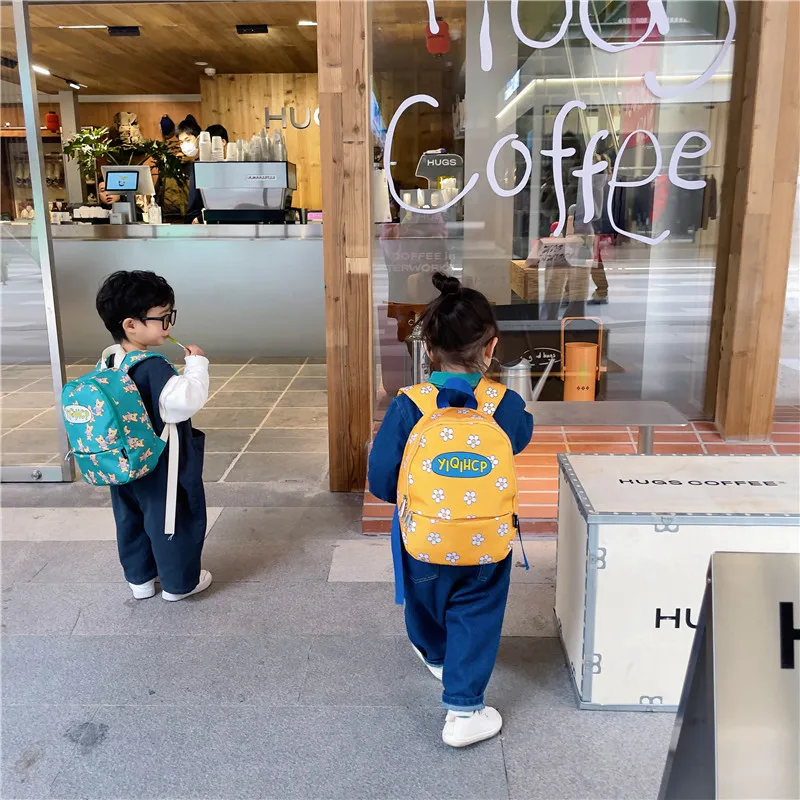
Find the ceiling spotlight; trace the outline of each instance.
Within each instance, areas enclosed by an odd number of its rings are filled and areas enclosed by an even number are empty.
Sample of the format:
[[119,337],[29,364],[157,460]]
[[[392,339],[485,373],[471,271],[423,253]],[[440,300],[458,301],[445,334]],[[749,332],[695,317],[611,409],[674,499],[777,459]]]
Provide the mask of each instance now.
[[58,28],[63,30],[64,29],[70,29],[74,30],[77,29],[81,30],[92,29],[101,29],[105,30],[108,26],[104,25],[59,25]]
[[301,27],[314,27],[318,26],[316,21],[306,20],[302,20],[298,22],[298,26]]
[[141,35],[139,26],[110,26],[107,28],[109,36],[114,37],[137,37]]
[[71,88],[75,90],[80,90],[81,86],[81,84],[77,83],[78,82],[68,79],[64,79],[67,85]]
[[236,30],[237,34],[242,35],[266,34],[269,32],[268,25],[264,24],[236,24]]
[[32,68],[36,73],[44,75],[49,75],[51,74],[49,70],[41,66],[35,65],[34,64]]
[[196,66],[200,66],[203,67],[208,66],[208,62],[204,61],[198,61],[194,62]]

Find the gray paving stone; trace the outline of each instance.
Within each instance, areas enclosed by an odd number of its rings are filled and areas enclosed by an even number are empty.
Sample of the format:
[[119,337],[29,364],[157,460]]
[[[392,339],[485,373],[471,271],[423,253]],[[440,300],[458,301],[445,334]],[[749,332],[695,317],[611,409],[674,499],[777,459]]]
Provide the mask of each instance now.
[[503,636],[555,637],[557,632],[554,617],[555,590],[553,586],[542,584],[511,583],[503,630]]
[[225,387],[226,391],[256,391],[283,392],[289,385],[292,379],[290,376],[280,377],[251,377],[244,376],[231,379]]
[[322,634],[351,636],[356,635],[405,635],[405,625],[402,608],[394,604],[394,593],[391,584],[355,583],[351,584],[339,583],[329,583],[318,591],[322,606],[315,631]]
[[48,557],[31,542],[0,542],[0,581],[3,587],[9,587],[17,583],[25,583],[34,578],[47,564]]
[[302,367],[298,377],[327,377],[327,366],[324,364],[315,364],[309,363]]
[[315,428],[326,429],[328,417],[327,409],[321,408],[275,408],[270,414],[264,425],[265,428]]
[[[167,603],[158,596],[142,601],[134,600],[126,585],[81,586],[83,599],[79,618],[72,634],[78,636],[141,635],[151,636],[157,634],[203,636],[224,635],[309,635],[320,631],[319,621],[323,599],[310,583],[284,584],[281,591],[268,591],[259,583],[227,583],[216,581],[206,592],[178,603]],[[51,592],[60,591],[61,587],[45,587]]]
[[305,453],[310,452],[327,454],[329,450],[327,430],[322,429],[266,429],[258,432],[248,447],[246,452],[283,453]]
[[353,536],[360,536],[361,508],[355,505],[344,505],[336,507],[263,507],[225,508],[213,528],[213,538],[218,539],[232,539],[243,543],[268,541],[279,538],[297,541],[321,538],[330,539],[332,544],[338,539]]
[[289,407],[298,408],[328,408],[328,396],[327,391],[294,391],[294,384],[291,390],[286,392],[278,404],[278,408],[285,408]]
[[440,743],[443,712],[424,709],[264,708],[243,707],[173,708],[166,719],[164,709],[143,707],[101,708],[93,722],[107,726],[106,737],[97,747],[76,756],[58,776],[52,787],[52,796],[68,800],[72,798],[239,798],[316,798],[356,800],[363,798],[395,798],[414,799],[451,797],[493,800],[507,797],[502,748],[498,739],[458,753]]
[[320,484],[328,469],[328,455],[315,453],[281,453],[277,454],[261,453],[244,453],[226,479],[231,482],[298,482],[314,485]]
[[225,389],[215,394],[209,401],[206,407],[210,409],[221,408],[241,408],[264,409],[264,416],[275,404],[281,396],[279,392],[257,391],[229,391]]
[[36,409],[41,410],[48,409],[54,406],[55,398],[53,391],[19,392],[7,395],[3,399],[3,407],[7,409]]
[[59,449],[58,442],[58,434],[56,429],[21,428],[6,434],[0,440],[0,445],[5,453],[57,453]]
[[516,800],[583,800],[587,798],[614,798],[618,800],[636,800],[657,796],[675,717],[667,713],[634,713],[583,711],[563,706],[541,707],[533,715],[528,709],[511,706],[504,714],[503,745],[508,776],[510,797]]
[[257,483],[238,484],[234,483],[207,484],[206,489],[206,497],[209,505],[222,506],[234,508],[253,507],[273,508],[277,507],[358,508],[360,513],[364,497],[359,493],[331,493],[324,481],[319,487],[299,487],[295,484]]
[[308,390],[323,391],[327,390],[327,378],[323,377],[309,377],[299,376],[292,382],[292,390]]
[[25,583],[2,587],[2,620],[0,628],[4,634],[49,635],[69,635],[75,627],[85,601],[84,587],[71,585],[53,585]]
[[326,705],[343,706],[413,706],[440,708],[442,687],[413,652],[406,636],[356,635],[315,637],[312,641],[307,672],[300,696],[300,704],[312,706]]
[[204,564],[212,571],[215,579],[221,582],[255,582],[265,584],[264,591],[281,591],[286,584],[322,584],[328,572],[334,545],[329,541],[322,539],[277,537],[259,542],[212,536],[206,541],[203,553]]
[[0,410],[0,424],[5,429],[15,428],[26,423],[43,412],[43,409],[23,408],[8,408],[3,402],[3,406]]
[[212,482],[220,480],[230,465],[237,456],[235,453],[211,453],[206,455],[204,459],[203,478],[204,482]]
[[278,638],[262,636],[187,636],[148,635],[38,637],[34,636],[6,636],[2,650],[3,703],[24,704],[179,705],[292,705],[296,703],[307,665],[310,640],[304,637]]
[[215,453],[235,453],[240,452],[250,438],[253,431],[248,430],[230,429],[205,430],[206,438],[206,454]]
[[96,712],[96,707],[54,706],[41,705],[31,706],[8,706],[3,707],[2,720],[2,779],[0,783],[0,796],[9,800],[38,800],[51,797],[50,788],[55,778],[80,747],[88,747],[90,741],[96,741],[102,732],[101,728],[92,727],[92,719]]
[[291,378],[298,374],[300,367],[299,365],[263,364],[250,364],[243,369],[236,377],[246,378],[261,377],[286,377]]
[[260,408],[250,409],[246,408],[222,409],[205,408],[193,417],[193,424],[197,427],[204,430],[219,428],[243,428],[251,432],[260,425],[266,415],[266,410]]

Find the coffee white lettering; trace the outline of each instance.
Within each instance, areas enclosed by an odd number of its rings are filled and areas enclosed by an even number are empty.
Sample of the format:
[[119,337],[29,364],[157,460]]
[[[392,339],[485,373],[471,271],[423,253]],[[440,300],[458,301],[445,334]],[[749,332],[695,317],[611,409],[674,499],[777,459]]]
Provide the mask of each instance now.
[[569,112],[576,108],[586,109],[586,105],[580,101],[571,101],[561,108],[556,117],[553,130],[553,150],[541,150],[541,154],[553,158],[553,177],[559,213],[559,218],[557,226],[552,235],[557,237],[562,232],[565,224],[565,208],[566,204],[563,183],[562,164],[563,158],[574,155],[576,151],[574,147],[565,148],[561,146],[563,134],[564,121]]
[[[611,226],[619,233],[646,244],[651,245],[658,244],[669,236],[670,230],[665,230],[657,237],[653,238],[627,231],[619,227],[616,223],[613,212],[614,196],[616,187],[639,187],[653,182],[660,172],[662,165],[662,155],[658,141],[652,132],[640,129],[628,135],[621,146],[613,167],[612,176],[610,181],[607,202],[607,212]],[[639,134],[644,134],[649,138],[654,148],[656,157],[656,163],[649,177],[643,180],[621,181],[617,180],[619,169],[623,159],[623,155],[630,140]]]
[[519,0],[511,0],[511,17],[513,29],[519,41],[529,47],[539,49],[547,49],[559,43],[563,38],[567,30],[573,14],[573,4],[572,0],[565,0],[565,15],[559,30],[555,36],[544,42],[528,38],[522,30],[519,20]]
[[[711,147],[711,140],[704,133],[697,131],[690,131],[683,135],[676,146],[671,156],[668,171],[668,176],[671,183],[681,188],[693,190],[704,188],[706,184],[706,180],[689,180],[683,179],[679,176],[677,171],[679,158],[699,158],[708,153]],[[685,153],[684,149],[689,140],[695,137],[703,141],[704,145],[700,150]]]
[[593,160],[598,141],[606,139],[611,133],[607,130],[603,129],[594,134],[591,138],[584,156],[582,167],[573,171],[573,175],[579,178],[582,184],[582,194],[584,206],[584,223],[589,223],[595,216],[594,196],[592,185],[593,176],[602,172],[607,169],[607,162],[601,160],[595,164]]
[[[521,192],[530,179],[532,168],[532,158],[529,150],[517,140],[517,134],[509,134],[498,141],[494,146],[489,156],[487,164],[487,179],[494,192],[501,197],[511,197]],[[502,188],[497,181],[495,173],[495,164],[500,151],[507,142],[511,142],[512,148],[523,155],[526,165],[525,172],[523,178],[513,189],[509,190]]]
[[647,4],[650,11],[650,19],[647,29],[638,40],[621,45],[614,45],[607,42],[596,33],[589,17],[589,0],[579,0],[579,13],[582,31],[591,44],[605,52],[616,53],[632,49],[648,39],[656,27],[662,36],[667,34],[670,29],[669,21],[661,0],[648,0]]
[[483,71],[486,72],[490,71],[493,63],[493,55],[490,32],[490,28],[489,7],[488,0],[484,0],[483,14],[480,32],[480,43],[481,65]]
[[722,63],[733,42],[736,25],[736,16],[734,0],[725,0],[725,5],[728,13],[729,21],[728,31],[719,53],[707,70],[695,80],[687,84],[667,89],[659,84],[655,73],[651,71],[646,72],[644,76],[645,86],[658,98],[671,98],[694,90],[705,84],[716,72]]
[[397,192],[391,173],[391,149],[396,128],[403,113],[411,106],[417,103],[426,103],[435,108],[439,107],[438,101],[430,95],[419,94],[410,97],[402,102],[393,116],[387,129],[384,148],[384,168],[388,186],[390,193],[400,207],[409,211],[420,214],[439,214],[456,204],[468,194],[479,180],[479,173],[473,173],[463,190],[459,193],[445,205],[430,209],[418,208],[405,203]]
[[439,31],[439,25],[436,17],[435,4],[434,0],[426,0],[428,8],[429,22],[429,27],[432,34],[437,34]]
[[[627,136],[618,152],[609,183],[607,209],[610,222],[616,232],[650,246],[658,245],[670,235],[669,229],[656,237],[649,237],[619,228],[613,214],[615,188],[640,187],[653,182],[662,170],[663,157],[658,140],[652,132],[640,129]],[[511,197],[520,192],[529,181],[532,170],[531,153],[513,136],[505,136],[493,146],[487,162],[487,179],[493,191],[501,197]],[[666,15],[663,0],[647,0],[649,18],[636,18],[635,23],[648,26],[637,41],[616,45],[605,41],[593,27],[588,0],[579,0],[580,29],[591,45],[607,53],[616,53],[631,50],[648,41],[656,30],[663,36],[670,32],[670,21],[680,21]],[[439,214],[461,201],[477,183],[480,173],[473,172],[460,193],[443,206],[431,208],[418,208],[405,203],[396,191],[391,172],[391,146],[398,122],[405,110],[421,101],[438,109],[439,102],[428,94],[418,94],[408,98],[399,106],[388,127],[384,149],[384,167],[390,193],[401,208],[417,214]],[[716,73],[733,43],[736,26],[735,0],[724,0],[729,20],[728,31],[719,53],[705,72],[690,83],[667,89],[659,84],[656,73],[648,70],[643,77],[644,86],[657,98],[670,98],[692,91],[706,83]],[[575,108],[586,109],[586,104],[576,100],[568,103],[558,112],[554,126],[552,148],[540,153],[553,159],[553,180],[559,213],[555,235],[562,234],[565,225],[566,207],[562,170],[563,159],[575,154],[575,148],[562,148],[564,119]],[[712,143],[704,133],[693,131],[683,136],[671,154],[667,175],[669,182],[680,188],[696,191],[705,187],[705,180],[687,180],[677,175],[681,158],[699,158],[709,152]],[[620,181],[619,171],[625,149],[632,138],[645,135],[653,145],[656,156],[656,165],[649,177],[643,180]],[[580,168],[572,171],[581,181],[585,224],[596,215],[591,179],[608,168],[605,162],[593,163],[597,143],[610,135],[608,130],[600,130],[591,137]],[[524,178],[511,190],[501,187],[494,173],[495,163],[501,149],[510,140],[514,149],[523,155],[526,165]],[[516,38],[525,45],[537,49],[547,49],[563,41],[573,16],[574,0],[564,0],[564,16],[557,34],[544,41],[531,39],[523,32],[519,18],[519,0],[511,0],[511,21]],[[488,0],[484,0],[479,39],[481,70],[490,71],[493,61]],[[434,34],[439,32],[434,0],[427,0],[429,30]],[[687,152],[685,148],[693,137],[703,141],[702,149]],[[285,108],[281,117],[275,117],[286,127]],[[313,114],[314,122],[319,125],[319,108]],[[299,128],[308,126],[297,124],[291,111],[291,123]],[[438,166],[454,166],[443,161]],[[267,125],[271,121],[267,111]]]

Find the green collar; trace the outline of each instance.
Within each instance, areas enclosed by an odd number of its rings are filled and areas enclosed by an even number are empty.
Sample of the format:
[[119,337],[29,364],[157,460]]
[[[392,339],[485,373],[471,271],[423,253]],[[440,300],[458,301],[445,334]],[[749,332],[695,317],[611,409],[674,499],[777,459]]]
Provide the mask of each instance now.
[[462,373],[435,371],[430,378],[430,382],[439,389],[443,388],[448,380],[453,377],[462,379],[467,381],[473,389],[476,388],[483,376],[480,372],[468,373]]

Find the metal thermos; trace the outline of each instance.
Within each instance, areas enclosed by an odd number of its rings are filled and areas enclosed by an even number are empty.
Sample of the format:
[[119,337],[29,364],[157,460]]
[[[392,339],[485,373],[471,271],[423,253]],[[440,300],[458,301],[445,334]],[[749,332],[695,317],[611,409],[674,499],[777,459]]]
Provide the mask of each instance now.
[[426,351],[422,334],[422,323],[420,318],[414,326],[406,341],[411,344],[412,352],[412,380],[413,384],[418,384],[426,382],[430,379],[431,371],[431,367],[430,360]]

